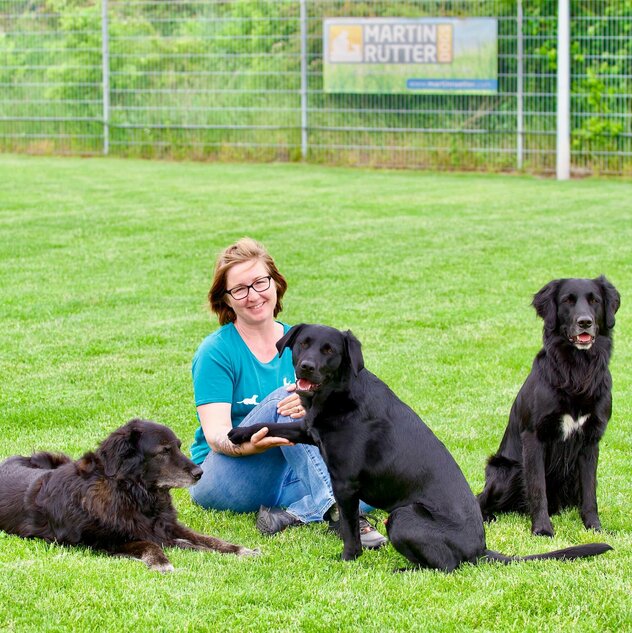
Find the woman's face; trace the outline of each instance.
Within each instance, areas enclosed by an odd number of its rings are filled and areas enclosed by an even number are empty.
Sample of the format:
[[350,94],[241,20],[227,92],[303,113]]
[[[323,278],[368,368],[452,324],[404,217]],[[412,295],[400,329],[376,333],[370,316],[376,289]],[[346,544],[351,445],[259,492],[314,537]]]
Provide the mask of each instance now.
[[[225,299],[236,315],[236,322],[248,324],[256,324],[274,319],[274,311],[277,301],[276,283],[271,279],[269,289],[259,292],[250,287],[247,297],[240,299],[236,299],[229,294],[225,294]],[[232,290],[242,287],[249,286],[259,280],[264,279],[270,275],[263,261],[253,260],[237,264],[228,270],[226,277],[226,290]]]

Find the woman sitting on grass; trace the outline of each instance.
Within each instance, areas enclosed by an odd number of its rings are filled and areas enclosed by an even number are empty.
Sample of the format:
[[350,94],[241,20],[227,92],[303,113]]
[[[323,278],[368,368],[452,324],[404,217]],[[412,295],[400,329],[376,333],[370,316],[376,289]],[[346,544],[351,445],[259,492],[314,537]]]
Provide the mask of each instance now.
[[[282,308],[282,299],[288,285],[263,245],[249,238],[243,238],[221,252],[216,264],[209,296],[210,308],[218,316],[220,328],[205,338],[195,353],[192,369],[195,400],[199,423],[191,450],[193,461],[201,465],[204,471],[202,478],[191,490],[192,499],[202,507],[240,512],[257,512],[257,527],[263,534],[274,534],[288,527],[326,519],[333,530],[337,531],[338,515],[327,469],[317,448],[309,445],[292,445],[288,440],[267,436],[266,428],[253,435],[251,442],[234,446],[227,437],[228,431],[235,426],[261,423],[288,422],[305,414],[295,390],[291,350],[286,349],[280,358],[275,344],[291,327],[275,319]],[[387,540],[361,515],[360,521],[361,539],[363,547],[377,549]]]

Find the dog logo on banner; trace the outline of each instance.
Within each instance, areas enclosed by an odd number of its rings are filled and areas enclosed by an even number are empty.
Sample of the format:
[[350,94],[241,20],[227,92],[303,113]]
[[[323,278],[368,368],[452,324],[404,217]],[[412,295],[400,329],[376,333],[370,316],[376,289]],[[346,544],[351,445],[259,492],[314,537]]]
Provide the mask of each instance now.
[[363,30],[361,25],[342,25],[338,24],[330,26],[329,35],[329,61],[337,63],[363,62]]

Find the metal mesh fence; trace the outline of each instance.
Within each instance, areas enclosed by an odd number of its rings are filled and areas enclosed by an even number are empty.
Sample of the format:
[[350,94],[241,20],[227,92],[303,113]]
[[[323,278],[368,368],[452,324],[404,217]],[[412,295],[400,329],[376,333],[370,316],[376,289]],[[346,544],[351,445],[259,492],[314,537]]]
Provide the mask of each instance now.
[[101,32],[98,9],[94,7],[78,7],[72,17],[56,11],[52,4],[32,2],[12,2],[0,1],[0,149],[7,151],[97,153],[102,147]]
[[571,4],[571,140],[572,162],[576,173],[632,173],[632,1],[620,0],[611,3],[606,0],[574,0]]
[[[449,169],[555,171],[556,151],[557,0],[116,0],[0,0],[0,151],[89,154],[106,153],[129,156],[254,160],[306,160],[338,164]],[[494,94],[354,94],[325,92],[323,84],[323,19],[340,17],[366,18],[495,17],[498,25],[497,48],[498,91]],[[571,0],[571,159],[574,173],[632,174],[632,0]]]
[[298,2],[285,0],[258,0],[254,2],[135,2],[119,1],[110,3],[111,127],[111,145],[115,152],[203,157],[295,160],[300,157],[300,61],[297,46],[300,31]]

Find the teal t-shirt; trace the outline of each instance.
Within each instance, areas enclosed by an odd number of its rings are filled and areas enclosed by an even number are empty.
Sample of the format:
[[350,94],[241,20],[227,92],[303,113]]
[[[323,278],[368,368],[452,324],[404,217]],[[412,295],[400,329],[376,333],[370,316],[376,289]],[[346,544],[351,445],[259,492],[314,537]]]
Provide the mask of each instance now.
[[[231,404],[231,419],[233,427],[238,426],[246,415],[269,394],[279,387],[295,382],[295,378],[290,349],[286,349],[281,357],[276,356],[268,363],[262,363],[251,353],[232,322],[223,326],[205,338],[196,351],[192,364],[193,387],[196,407],[204,404],[221,402]],[[210,448],[204,436],[202,428],[198,425],[191,448],[191,459],[198,464],[202,463],[209,452]],[[289,325],[283,323],[284,333],[291,329]]]

